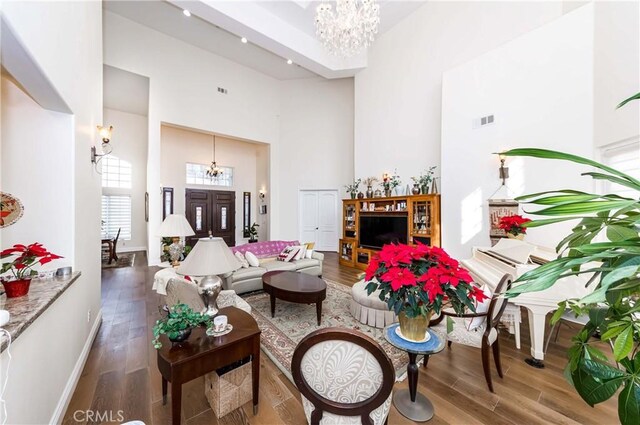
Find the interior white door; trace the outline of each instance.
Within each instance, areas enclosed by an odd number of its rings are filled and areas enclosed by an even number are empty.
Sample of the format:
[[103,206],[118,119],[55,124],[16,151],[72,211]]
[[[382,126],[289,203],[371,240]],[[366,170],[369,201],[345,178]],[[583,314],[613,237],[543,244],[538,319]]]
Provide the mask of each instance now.
[[337,252],[339,235],[338,232],[338,192],[331,190],[314,191],[308,190],[302,190],[299,195],[299,239],[301,243],[312,242],[316,243],[315,249],[322,251],[332,251]]
[[318,226],[318,191],[301,191],[299,195],[299,214],[300,242],[303,243],[311,242],[318,243]]
[[337,212],[338,206],[338,193],[335,191],[320,191],[318,198],[318,234],[316,248],[321,251],[337,251],[339,235],[337,230],[338,226]]

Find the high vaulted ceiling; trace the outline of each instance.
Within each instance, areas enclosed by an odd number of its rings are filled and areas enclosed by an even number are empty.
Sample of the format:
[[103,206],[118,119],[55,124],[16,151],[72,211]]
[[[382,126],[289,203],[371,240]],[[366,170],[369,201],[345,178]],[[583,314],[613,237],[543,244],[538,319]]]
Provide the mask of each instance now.
[[[367,65],[366,51],[356,57],[344,59],[329,54],[316,37],[314,20],[316,7],[322,2],[301,0],[263,1],[168,0],[164,1],[104,1],[105,9],[184,41],[279,79],[309,78],[318,75],[327,78],[339,78],[352,76]],[[381,13],[380,35],[392,27],[422,5],[424,1],[384,1],[379,1]],[[191,18],[182,14],[183,8],[191,11]],[[240,37],[246,37],[249,42],[245,44],[239,42]],[[286,59],[292,59],[293,65],[287,65]]]

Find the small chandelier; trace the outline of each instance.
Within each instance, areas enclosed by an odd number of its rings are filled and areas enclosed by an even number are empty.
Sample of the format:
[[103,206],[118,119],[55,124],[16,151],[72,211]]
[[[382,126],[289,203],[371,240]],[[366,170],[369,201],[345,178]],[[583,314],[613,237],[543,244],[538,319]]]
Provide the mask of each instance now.
[[223,170],[219,167],[217,165],[215,158],[215,135],[213,135],[213,160],[209,168],[206,173],[208,177],[217,178],[217,177],[222,175],[223,174]]
[[344,57],[350,57],[359,53],[362,49],[367,47],[374,41],[374,37],[377,33],[380,21],[380,15],[379,6],[375,0],[336,0],[335,13],[331,4],[322,2],[316,9],[316,32],[321,41],[331,54]]

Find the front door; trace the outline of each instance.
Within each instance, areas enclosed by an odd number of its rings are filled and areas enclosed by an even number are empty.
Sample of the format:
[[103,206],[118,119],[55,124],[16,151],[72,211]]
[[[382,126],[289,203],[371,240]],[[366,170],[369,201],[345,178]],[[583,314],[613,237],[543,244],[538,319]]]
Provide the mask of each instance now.
[[221,237],[224,239],[228,246],[235,246],[235,192],[227,191],[204,190],[196,189],[186,189],[185,210],[187,220],[195,232],[194,236],[187,238],[188,245],[194,246],[198,239],[210,236]]

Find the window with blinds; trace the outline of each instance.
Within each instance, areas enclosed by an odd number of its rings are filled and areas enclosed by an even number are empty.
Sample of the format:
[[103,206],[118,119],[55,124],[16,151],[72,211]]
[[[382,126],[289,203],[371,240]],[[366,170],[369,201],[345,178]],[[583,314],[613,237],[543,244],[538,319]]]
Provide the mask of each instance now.
[[132,167],[130,162],[122,160],[117,157],[109,154],[108,156],[104,157],[102,163],[102,187],[115,188],[132,188]]
[[[640,179],[640,140],[634,142],[614,145],[604,148],[602,154],[603,163],[619,171],[627,174],[635,178]],[[612,182],[605,181],[604,192],[635,199],[639,195],[634,190]]]
[[207,176],[206,173],[210,166],[202,164],[186,163],[186,184],[203,185],[224,186],[229,187],[233,186],[233,167],[219,167],[224,172],[215,178]]
[[102,195],[102,237],[115,238],[120,228],[120,233],[119,240],[131,240],[131,197],[127,195]]

